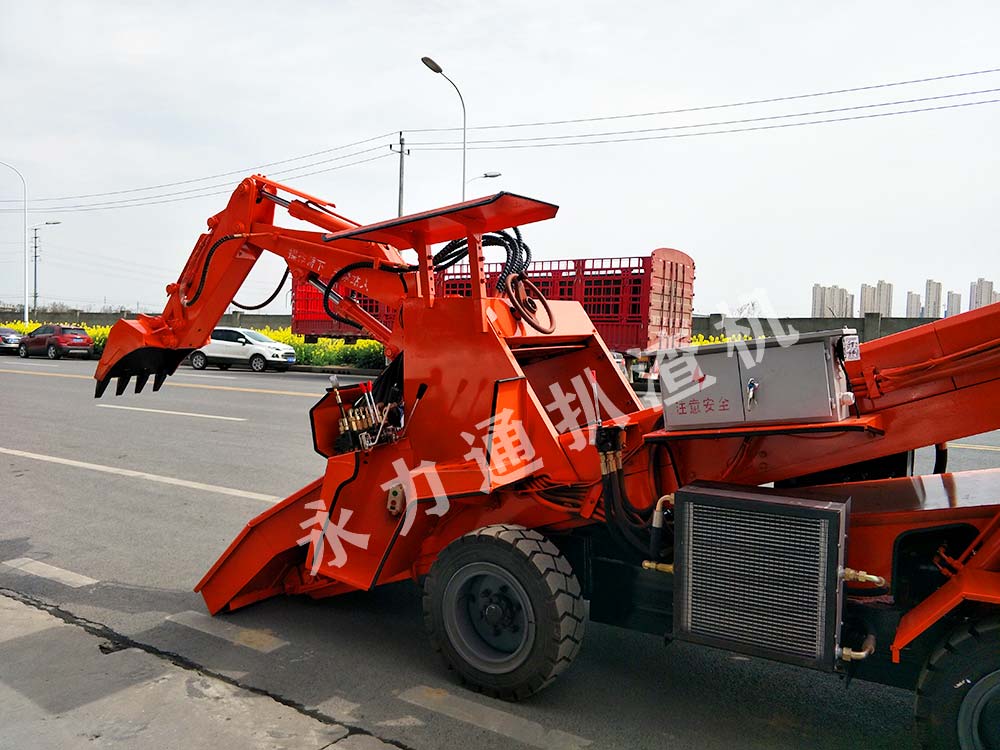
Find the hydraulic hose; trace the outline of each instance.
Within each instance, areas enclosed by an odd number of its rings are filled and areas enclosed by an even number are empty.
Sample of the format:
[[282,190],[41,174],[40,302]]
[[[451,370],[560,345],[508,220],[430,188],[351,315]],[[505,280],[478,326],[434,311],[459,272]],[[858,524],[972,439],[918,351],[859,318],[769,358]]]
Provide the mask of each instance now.
[[189,307],[195,304],[202,294],[212,258],[217,249],[223,244],[234,239],[243,239],[250,235],[246,233],[238,233],[223,236],[214,243],[207,252],[205,261],[202,268],[198,286],[192,298],[184,303],[184,307]]
[[234,306],[244,310],[257,310],[262,308],[273,302],[280,292],[288,278],[290,274],[290,268],[286,264],[286,268],[279,283],[272,294],[263,302],[257,305],[243,305],[235,300],[231,301]]

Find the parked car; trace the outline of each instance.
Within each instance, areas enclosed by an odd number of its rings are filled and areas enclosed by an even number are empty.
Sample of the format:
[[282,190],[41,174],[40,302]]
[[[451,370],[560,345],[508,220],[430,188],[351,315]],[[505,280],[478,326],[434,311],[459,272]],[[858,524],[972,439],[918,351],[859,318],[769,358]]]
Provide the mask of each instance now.
[[66,355],[80,355],[89,360],[94,354],[94,341],[83,328],[57,325],[43,325],[21,338],[17,350],[20,357],[26,358],[33,354],[44,354],[50,359],[58,359]]
[[246,328],[217,327],[213,331],[208,345],[192,353],[189,358],[191,366],[196,369],[203,369],[210,364],[216,365],[224,371],[234,364],[245,365],[255,372],[262,372],[269,368],[285,372],[296,360],[295,351],[291,346],[277,342],[259,332]]
[[18,350],[18,346],[21,340],[21,336],[14,330],[8,327],[0,327],[0,352],[7,353],[13,353]]

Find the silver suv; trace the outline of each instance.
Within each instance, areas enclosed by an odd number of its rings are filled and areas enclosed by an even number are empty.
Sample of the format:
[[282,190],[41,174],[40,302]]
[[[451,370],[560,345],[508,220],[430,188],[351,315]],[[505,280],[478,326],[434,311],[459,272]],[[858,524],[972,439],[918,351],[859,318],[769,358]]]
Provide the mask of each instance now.
[[191,353],[189,359],[191,366],[196,369],[205,369],[210,363],[224,370],[235,364],[248,366],[253,372],[262,372],[269,368],[285,372],[296,360],[295,351],[291,346],[274,341],[261,333],[250,329],[226,327],[218,327],[213,330],[208,345]]

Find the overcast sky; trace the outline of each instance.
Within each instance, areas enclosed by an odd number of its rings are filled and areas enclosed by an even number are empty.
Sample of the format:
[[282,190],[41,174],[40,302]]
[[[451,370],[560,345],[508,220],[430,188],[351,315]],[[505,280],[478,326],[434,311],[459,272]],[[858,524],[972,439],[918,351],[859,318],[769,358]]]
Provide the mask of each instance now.
[[[1000,165],[1000,103],[806,126],[630,142],[535,148],[481,149],[479,139],[579,137],[517,144],[576,143],[588,134],[659,128],[605,139],[674,135],[763,126],[1000,99],[1000,72],[854,93],[686,113],[527,128],[479,130],[475,127],[633,114],[763,99],[999,68],[1000,3],[984,2],[658,2],[257,2],[0,1],[0,159],[18,167],[28,180],[30,223],[62,221],[41,230],[40,298],[82,306],[120,305],[158,311],[208,217],[225,206],[228,194],[257,165],[299,157],[404,129],[412,143],[461,142],[461,132],[415,132],[462,125],[455,90],[420,64],[421,55],[433,56],[461,88],[469,111],[469,177],[490,170],[503,177],[469,183],[469,197],[506,189],[561,205],[557,219],[524,229],[537,258],[642,255],[663,246],[685,250],[696,260],[696,312],[734,308],[748,295],[762,288],[780,315],[809,315],[812,283],[840,284],[857,295],[861,283],[885,279],[895,284],[894,313],[903,315],[906,290],[921,291],[928,276],[968,300],[969,282],[982,275],[1000,283],[1000,217],[996,196]],[[387,148],[395,135],[262,170],[300,189],[330,199],[348,216],[367,223],[396,215],[398,161]],[[414,149],[406,164],[406,211],[413,212],[455,202],[461,193],[461,152]],[[19,302],[22,294],[20,183],[10,170],[0,169],[0,301]],[[678,130],[661,128],[752,119],[990,90],[998,91],[843,112]],[[262,300],[277,281],[282,266],[273,258],[259,264],[238,297],[244,303]],[[235,174],[150,190],[87,198],[70,197],[189,181],[230,172]],[[106,210],[56,210],[128,199]]]

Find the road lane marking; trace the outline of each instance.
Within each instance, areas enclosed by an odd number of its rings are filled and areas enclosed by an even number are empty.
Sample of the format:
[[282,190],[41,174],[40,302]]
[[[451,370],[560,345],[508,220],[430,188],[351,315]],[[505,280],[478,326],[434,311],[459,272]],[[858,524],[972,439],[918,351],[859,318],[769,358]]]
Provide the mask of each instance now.
[[1000,452],[1000,446],[995,446],[972,444],[955,442],[948,443],[948,448],[961,448],[975,450],[991,451]]
[[[294,391],[231,386],[166,382],[165,386],[177,388],[188,388],[256,393],[305,397],[317,399],[324,395],[323,393]],[[68,378],[94,381],[92,376],[62,373],[37,372],[0,368],[0,373]]]
[[236,380],[234,376],[219,375],[213,374],[201,374],[176,372],[173,377],[189,377],[209,379],[223,379]]
[[48,368],[54,368],[58,367],[58,365],[50,363],[31,362],[23,361],[12,363],[20,366],[47,367]]
[[0,454],[4,454],[111,474],[193,489],[220,494],[265,502],[273,504],[281,500],[281,497],[221,486],[208,484],[128,469],[91,463],[0,447]]
[[23,557],[4,561],[3,565],[13,568],[32,575],[55,581],[74,588],[79,588],[99,583],[99,581],[46,563],[34,560],[30,558]]
[[242,627],[233,623],[198,612],[192,611],[185,611],[168,616],[167,620],[227,641],[236,645],[247,647],[262,653],[270,653],[289,644],[285,641],[276,637],[266,630]]
[[117,409],[162,414],[184,416],[231,421],[244,422],[248,419],[224,416],[185,412],[165,410],[109,404],[96,404],[100,408]]
[[446,690],[417,685],[399,694],[401,700],[496,733],[534,747],[559,750],[575,750],[591,745],[593,741],[559,730],[550,730],[536,722],[521,718],[513,714],[453,695]]

